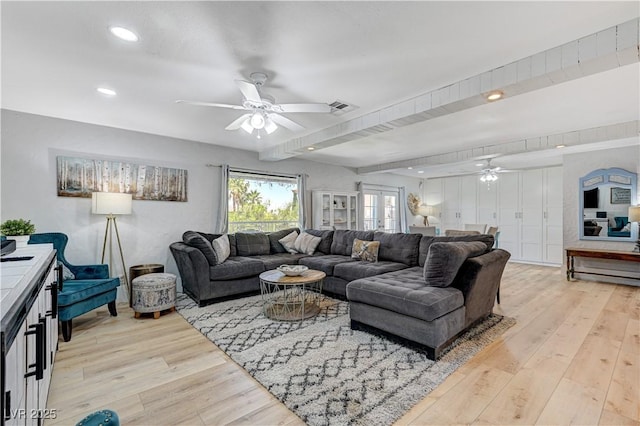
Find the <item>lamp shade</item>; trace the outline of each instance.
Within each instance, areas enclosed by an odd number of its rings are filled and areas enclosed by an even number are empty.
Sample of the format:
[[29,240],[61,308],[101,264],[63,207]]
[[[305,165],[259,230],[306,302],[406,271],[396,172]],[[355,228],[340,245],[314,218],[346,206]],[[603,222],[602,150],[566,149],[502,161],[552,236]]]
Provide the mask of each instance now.
[[418,207],[417,212],[418,214],[424,217],[428,216],[432,214],[432,210],[431,206],[425,205],[426,204],[422,204]]
[[640,222],[640,205],[638,206],[630,206],[628,210],[628,218],[629,222]]
[[127,215],[132,213],[132,194],[120,193],[94,192],[92,194],[92,214],[108,214]]

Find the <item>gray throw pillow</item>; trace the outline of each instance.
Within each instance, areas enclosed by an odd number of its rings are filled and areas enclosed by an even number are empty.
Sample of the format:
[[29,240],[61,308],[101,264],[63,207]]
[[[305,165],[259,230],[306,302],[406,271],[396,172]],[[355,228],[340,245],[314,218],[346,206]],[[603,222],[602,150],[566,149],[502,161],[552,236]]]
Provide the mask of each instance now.
[[482,242],[440,242],[431,244],[424,267],[423,273],[425,281],[428,286],[439,287],[447,287],[452,284],[461,266],[467,258],[477,256],[487,252],[487,246]]
[[298,232],[298,228],[290,228],[272,232],[267,234],[269,239],[270,245],[270,253],[274,254],[275,253],[286,253],[287,251],[279,241],[281,239],[285,237],[294,231]]
[[217,265],[219,263],[215,252],[212,246],[210,241],[206,238],[198,233],[193,231],[186,231],[183,235],[183,242],[188,245],[199,249],[204,255],[210,265],[213,266]]
[[214,250],[216,257],[217,264],[221,264],[229,257],[230,253],[230,248],[229,239],[227,234],[223,234],[220,238],[214,239],[211,243],[212,247]]

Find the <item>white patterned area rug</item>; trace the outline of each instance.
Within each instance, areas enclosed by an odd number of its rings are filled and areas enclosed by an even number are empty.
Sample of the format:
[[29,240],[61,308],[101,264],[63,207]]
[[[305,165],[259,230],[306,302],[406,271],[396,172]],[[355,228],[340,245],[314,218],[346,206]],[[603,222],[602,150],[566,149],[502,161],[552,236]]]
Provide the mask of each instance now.
[[452,348],[436,362],[429,360],[421,350],[367,332],[351,330],[347,302],[325,298],[321,312],[315,317],[299,322],[281,322],[264,318],[261,295],[218,303],[201,308],[185,295],[179,293],[176,308],[186,320],[227,354],[309,425],[387,425],[392,423],[435,388],[449,375],[487,345],[515,324],[515,320],[495,314],[457,339]]

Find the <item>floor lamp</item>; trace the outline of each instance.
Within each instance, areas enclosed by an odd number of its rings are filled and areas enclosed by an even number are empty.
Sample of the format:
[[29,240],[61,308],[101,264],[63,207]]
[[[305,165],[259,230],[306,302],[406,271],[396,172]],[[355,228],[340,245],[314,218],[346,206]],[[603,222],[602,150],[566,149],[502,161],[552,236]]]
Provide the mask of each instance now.
[[92,214],[105,214],[107,220],[102,251],[101,263],[104,263],[107,241],[107,237],[109,237],[109,265],[110,273],[113,274],[112,259],[113,259],[112,248],[112,237],[113,229],[115,229],[116,238],[122,264],[126,294],[127,298],[130,304],[130,292],[125,263],[120,239],[116,219],[116,215],[128,215],[132,213],[132,194],[122,193],[93,192],[92,195]]

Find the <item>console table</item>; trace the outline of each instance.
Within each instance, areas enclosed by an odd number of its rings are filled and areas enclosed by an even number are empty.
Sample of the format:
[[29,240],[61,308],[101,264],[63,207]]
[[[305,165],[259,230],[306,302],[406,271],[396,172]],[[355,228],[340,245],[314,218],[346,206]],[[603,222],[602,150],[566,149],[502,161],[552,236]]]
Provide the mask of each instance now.
[[595,272],[575,271],[574,266],[574,257],[594,258],[614,260],[640,263],[640,253],[636,252],[595,249],[577,248],[566,248],[567,262],[567,268],[566,275],[567,281],[574,277],[574,273],[588,274],[612,277],[631,279],[640,280],[640,277],[634,277],[618,275],[597,273]]

